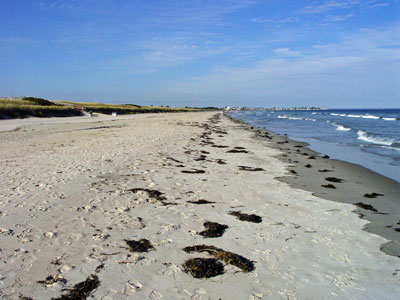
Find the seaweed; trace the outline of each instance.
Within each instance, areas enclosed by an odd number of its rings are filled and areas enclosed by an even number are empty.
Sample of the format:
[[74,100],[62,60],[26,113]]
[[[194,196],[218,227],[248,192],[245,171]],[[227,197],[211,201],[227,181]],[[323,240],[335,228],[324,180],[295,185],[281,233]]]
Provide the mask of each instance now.
[[202,174],[206,172],[204,170],[194,169],[192,170],[184,170],[180,171],[183,173],[194,174]]
[[194,246],[189,246],[184,248],[183,250],[188,253],[198,252],[202,253],[204,252],[218,259],[223,261],[228,264],[235,266],[242,270],[244,272],[250,272],[256,269],[255,268],[253,262],[246,258],[240,255],[218,248],[214,246],[206,245],[198,245]]
[[205,155],[200,155],[200,157],[193,159],[196,161],[203,161],[207,158],[206,157]]
[[316,157],[315,156],[311,156],[307,159],[316,159]]
[[239,170],[246,171],[263,171],[265,170],[261,168],[257,168],[245,166],[239,166]]
[[204,199],[199,199],[201,200],[192,201],[188,201],[188,203],[196,204],[200,205],[205,204],[212,204],[216,202],[212,202]]
[[336,187],[335,186],[331,184],[326,184],[328,185],[321,185],[321,187],[332,189],[336,189]]
[[325,155],[321,158],[328,159],[331,157],[327,155]]
[[262,218],[261,217],[254,214],[248,214],[242,213],[239,211],[232,211],[228,213],[231,215],[237,217],[240,221],[244,221],[256,223],[260,223],[262,222]]
[[296,175],[298,173],[294,170],[290,170],[290,173]]
[[60,282],[66,284],[67,282],[67,280],[59,276],[48,275],[45,280],[40,280],[36,282],[42,284],[46,286],[50,286],[58,282]]
[[333,177],[328,177],[324,179],[327,181],[337,183],[342,183],[343,181],[344,180],[339,178]]
[[225,153],[249,153],[247,152],[249,151],[245,150],[231,149],[233,150],[229,150]]
[[95,290],[100,286],[100,282],[97,276],[93,274],[84,281],[77,284],[71,289],[62,289],[65,290],[69,290],[69,293],[61,296],[57,298],[52,298],[52,300],[84,300],[88,298],[94,290]]
[[140,239],[142,240],[125,240],[129,247],[131,252],[147,252],[150,250],[154,250],[154,246],[151,244],[149,240],[145,239]]
[[182,163],[182,161],[180,161],[171,157],[167,157],[167,159],[171,160],[178,163]]
[[307,164],[303,167],[310,168],[313,166],[309,164]]
[[366,210],[368,210],[372,211],[376,213],[378,213],[378,211],[371,205],[360,202],[356,203],[353,204],[355,205]]
[[378,196],[384,196],[384,194],[374,193],[376,192],[369,194],[368,193],[364,194],[364,197],[367,198],[376,198]]
[[213,277],[224,274],[224,267],[221,262],[214,258],[194,258],[186,261],[183,265],[184,271],[191,274],[195,278],[208,278]]
[[227,148],[230,146],[220,145],[213,145],[210,147],[221,148]]
[[135,188],[128,190],[134,193],[138,193],[136,192],[142,191],[147,193],[149,198],[155,199],[162,202],[167,199],[162,192],[156,190],[152,190],[144,188]]
[[322,170],[318,170],[318,172],[323,172],[321,173],[329,172],[333,172],[333,170],[323,169]]
[[205,237],[214,238],[221,237],[224,233],[227,228],[229,228],[227,225],[221,224],[214,222],[210,222],[208,221],[203,224],[206,229],[198,234],[201,235]]
[[221,159],[218,159],[215,161],[219,164],[226,164],[226,162],[225,161]]

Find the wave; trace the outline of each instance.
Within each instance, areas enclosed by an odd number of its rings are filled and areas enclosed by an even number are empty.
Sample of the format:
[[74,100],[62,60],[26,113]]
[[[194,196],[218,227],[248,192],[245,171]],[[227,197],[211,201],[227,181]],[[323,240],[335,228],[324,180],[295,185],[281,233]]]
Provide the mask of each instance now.
[[393,117],[383,117],[382,119],[386,121],[396,121],[397,119]]
[[380,119],[380,117],[379,116],[369,115],[365,115],[361,116],[362,118],[371,119]]
[[308,118],[292,117],[285,115],[279,115],[276,117],[282,119],[297,120],[301,120],[316,121],[316,119]]
[[358,139],[363,141],[379,145],[390,146],[397,148],[396,146],[400,146],[400,144],[392,139],[388,138],[382,138],[369,135],[364,131],[360,130],[359,129],[357,133],[358,135]]
[[[352,128],[348,128],[335,122],[333,122],[332,125],[334,125],[336,128],[336,130],[341,131],[350,131],[351,129]],[[330,122],[329,119],[328,122]]]
[[360,115],[354,115],[351,114],[347,115],[347,117],[354,118],[359,118],[362,116]]
[[330,115],[335,116],[339,116],[339,114],[337,113],[330,113]]

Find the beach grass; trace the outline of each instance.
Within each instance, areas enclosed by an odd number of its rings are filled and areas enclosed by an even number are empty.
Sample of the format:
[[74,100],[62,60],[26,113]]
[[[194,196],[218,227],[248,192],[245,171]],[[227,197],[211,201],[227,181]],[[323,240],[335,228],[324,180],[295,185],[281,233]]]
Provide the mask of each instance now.
[[188,107],[180,108],[164,106],[143,106],[132,104],[110,104],[90,102],[53,101],[46,100],[41,98],[28,97],[17,99],[0,99],[0,119],[22,118],[31,117],[58,117],[79,116],[83,115],[83,111],[104,114],[113,114],[111,113],[124,114],[152,113],[179,112],[191,112],[209,110],[217,108],[192,108]]

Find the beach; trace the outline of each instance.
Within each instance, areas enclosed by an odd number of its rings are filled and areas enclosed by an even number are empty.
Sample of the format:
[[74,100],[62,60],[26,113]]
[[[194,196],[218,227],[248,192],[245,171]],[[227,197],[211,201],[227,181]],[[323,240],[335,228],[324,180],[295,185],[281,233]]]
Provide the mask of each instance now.
[[[0,297],[4,299],[69,299],[78,294],[85,299],[315,299],[396,299],[400,293],[400,236],[399,184],[359,166],[323,157],[308,149],[306,145],[232,119],[220,112],[135,115],[14,120],[0,121],[0,252]],[[191,265],[200,261],[210,265],[207,275],[198,275]]]

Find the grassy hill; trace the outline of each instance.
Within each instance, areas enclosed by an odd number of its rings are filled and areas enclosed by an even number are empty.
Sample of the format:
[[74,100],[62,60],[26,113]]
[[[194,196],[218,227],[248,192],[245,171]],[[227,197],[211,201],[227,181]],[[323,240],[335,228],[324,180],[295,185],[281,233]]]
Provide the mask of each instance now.
[[57,117],[80,116],[84,114],[83,112],[91,112],[105,114],[111,114],[115,112],[119,114],[155,113],[170,112],[189,112],[215,109],[217,108],[191,108],[187,107],[183,108],[175,108],[159,106],[142,106],[131,104],[115,104],[93,103],[89,102],[85,103],[65,101],[49,101],[44,99],[31,97],[26,97],[19,99],[0,99],[0,119],[35,117]]

